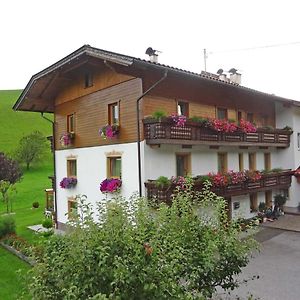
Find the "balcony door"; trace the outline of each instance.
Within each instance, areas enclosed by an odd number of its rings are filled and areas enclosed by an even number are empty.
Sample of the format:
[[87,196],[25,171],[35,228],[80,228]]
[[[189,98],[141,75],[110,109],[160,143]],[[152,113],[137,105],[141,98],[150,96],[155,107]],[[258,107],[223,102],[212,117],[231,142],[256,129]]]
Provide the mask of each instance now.
[[180,154],[176,154],[176,175],[179,176],[186,176],[189,174],[191,174],[191,157],[190,153],[178,153]]

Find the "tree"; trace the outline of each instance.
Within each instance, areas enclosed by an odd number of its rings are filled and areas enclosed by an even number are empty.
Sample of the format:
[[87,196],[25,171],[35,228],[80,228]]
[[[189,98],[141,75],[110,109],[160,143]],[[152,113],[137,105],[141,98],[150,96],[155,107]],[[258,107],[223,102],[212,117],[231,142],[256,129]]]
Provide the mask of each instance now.
[[[46,243],[42,254],[36,258],[38,262],[31,272],[28,286],[32,299],[135,299],[206,299],[214,293],[217,286],[233,290],[238,284],[235,277],[248,262],[248,254],[255,244],[254,240],[249,237],[242,240],[240,236],[241,228],[235,221],[228,222],[225,207],[225,201],[214,194],[206,187],[202,193],[193,194],[189,188],[177,194],[171,207],[162,204],[156,212],[149,206],[147,200],[134,197],[127,201],[117,196],[113,200],[99,203],[98,213],[101,217],[97,222],[93,221],[94,217],[90,212],[90,206],[81,200],[78,206],[79,220],[72,224],[73,228],[68,235],[51,237]],[[202,210],[202,217],[199,217],[199,211],[195,209],[195,205],[206,208]],[[204,214],[208,209],[210,213]]]
[[48,147],[46,138],[45,138],[41,132],[37,131],[35,131],[28,135],[21,138],[18,146],[15,153],[15,156],[18,161],[26,164],[26,169],[29,170],[30,166],[33,162],[37,162],[41,160],[43,157]]
[[9,196],[9,191],[13,191],[14,189],[14,184],[20,180],[22,175],[22,173],[18,164],[15,160],[6,157],[4,153],[0,153],[0,192],[3,200],[6,205],[7,209],[7,214],[9,211],[9,206],[11,211],[12,210],[12,206],[11,199]]

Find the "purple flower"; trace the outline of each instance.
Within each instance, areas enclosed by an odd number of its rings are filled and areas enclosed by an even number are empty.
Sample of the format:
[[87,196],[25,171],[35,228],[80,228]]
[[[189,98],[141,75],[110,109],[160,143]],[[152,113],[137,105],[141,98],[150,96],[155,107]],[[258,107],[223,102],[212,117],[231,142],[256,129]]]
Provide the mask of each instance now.
[[60,187],[66,189],[72,188],[76,186],[77,182],[77,178],[71,177],[65,177],[61,180],[60,185]]
[[116,136],[119,132],[119,126],[117,125],[106,125],[99,129],[99,133],[100,135],[103,139],[112,138]]
[[106,178],[108,179],[104,179],[100,184],[100,191],[104,193],[113,193],[117,191],[121,186],[122,185],[122,181],[120,179],[114,178]]

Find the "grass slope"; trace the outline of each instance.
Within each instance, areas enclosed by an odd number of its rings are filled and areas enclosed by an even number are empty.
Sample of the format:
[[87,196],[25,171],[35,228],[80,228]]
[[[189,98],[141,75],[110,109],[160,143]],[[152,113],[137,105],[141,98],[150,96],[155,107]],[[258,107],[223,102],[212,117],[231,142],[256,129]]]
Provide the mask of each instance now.
[[23,287],[23,280],[22,276],[30,269],[29,265],[25,263],[1,247],[0,248],[0,270],[1,268],[0,277],[0,300],[7,300],[18,299],[21,295]]
[[17,144],[20,138],[36,130],[41,131],[45,136],[51,135],[51,124],[47,121],[41,117],[39,113],[29,112],[13,111],[12,107],[21,93],[21,90],[9,90],[5,91],[0,91],[0,152],[8,153],[13,151]]
[[[44,190],[51,187],[51,182],[47,177],[53,174],[52,158],[50,152],[43,162],[32,166],[30,170],[24,172],[22,181],[16,185],[17,193],[13,195],[13,207],[14,217],[16,221],[17,234],[33,243],[37,240],[37,236],[27,229],[27,226],[41,223],[43,219],[43,213],[45,205],[45,194]],[[39,113],[21,112],[13,112],[12,107],[22,90],[12,90],[10,91],[0,91],[0,152],[8,153],[12,153],[16,147],[20,138],[36,130],[40,131],[46,136],[51,135],[51,124],[42,118]],[[21,275],[16,271],[21,270],[21,274],[28,270],[29,266],[7,251],[0,247],[0,299],[17,299],[20,295],[20,290],[23,288]],[[0,198],[0,215],[5,213],[6,207]],[[32,209],[32,202],[37,201],[41,204],[38,209]]]

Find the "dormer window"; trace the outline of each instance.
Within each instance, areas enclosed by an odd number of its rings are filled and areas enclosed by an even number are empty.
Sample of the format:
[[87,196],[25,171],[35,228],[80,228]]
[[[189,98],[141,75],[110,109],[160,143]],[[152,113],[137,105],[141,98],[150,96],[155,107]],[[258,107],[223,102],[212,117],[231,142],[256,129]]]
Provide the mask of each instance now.
[[85,88],[87,88],[93,86],[93,76],[92,72],[89,72],[85,73],[85,79],[84,77],[85,83]]

